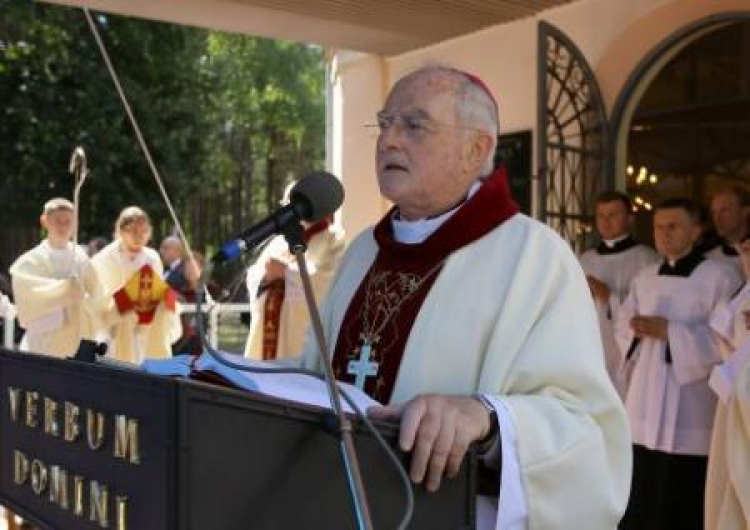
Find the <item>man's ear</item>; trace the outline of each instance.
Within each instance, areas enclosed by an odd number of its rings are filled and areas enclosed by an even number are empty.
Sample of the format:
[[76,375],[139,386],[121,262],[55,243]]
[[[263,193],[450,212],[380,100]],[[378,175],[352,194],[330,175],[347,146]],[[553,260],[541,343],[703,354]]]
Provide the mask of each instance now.
[[465,159],[468,167],[473,172],[479,172],[487,159],[495,153],[491,153],[493,142],[489,134],[483,133],[475,133],[467,143],[467,155]]

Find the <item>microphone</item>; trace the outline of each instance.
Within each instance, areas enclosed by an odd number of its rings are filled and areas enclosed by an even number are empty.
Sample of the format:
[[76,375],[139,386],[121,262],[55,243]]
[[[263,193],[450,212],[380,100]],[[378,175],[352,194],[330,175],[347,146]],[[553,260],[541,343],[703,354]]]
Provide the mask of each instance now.
[[274,234],[282,232],[285,227],[291,223],[302,221],[316,222],[334,213],[342,204],[344,197],[344,190],[338,179],[328,172],[320,171],[306,175],[291,189],[289,203],[223,245],[220,250],[212,259],[213,264],[220,264],[235,259],[245,250],[253,248]]

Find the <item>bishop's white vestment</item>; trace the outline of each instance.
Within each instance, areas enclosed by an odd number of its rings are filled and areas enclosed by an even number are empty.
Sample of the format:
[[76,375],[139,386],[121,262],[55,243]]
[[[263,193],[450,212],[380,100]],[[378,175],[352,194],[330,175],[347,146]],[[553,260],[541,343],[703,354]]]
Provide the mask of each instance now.
[[[482,237],[450,254],[424,301],[408,337],[390,402],[404,402],[422,393],[473,394],[492,394],[503,406],[515,427],[515,446],[529,529],[614,530],[626,506],[631,468],[630,441],[623,407],[606,373],[595,311],[584,275],[569,246],[545,226],[518,213]],[[372,230],[365,231],[349,246],[322,308],[322,319],[328,344],[335,345],[350,302],[379,252]],[[303,363],[309,368],[319,368],[315,342],[307,340]],[[500,484],[500,506],[506,492]]]

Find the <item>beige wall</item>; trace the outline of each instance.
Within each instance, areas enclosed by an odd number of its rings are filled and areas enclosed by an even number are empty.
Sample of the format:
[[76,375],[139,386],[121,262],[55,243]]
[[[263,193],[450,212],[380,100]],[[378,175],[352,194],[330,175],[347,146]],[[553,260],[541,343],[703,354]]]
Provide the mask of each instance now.
[[374,123],[375,112],[380,108],[386,91],[385,64],[381,58],[368,55],[349,53],[337,53],[331,66],[331,80],[333,87],[333,100],[331,116],[332,153],[330,157],[331,171],[342,179],[346,196],[342,210],[342,222],[349,240],[380,217],[387,207],[378,190],[374,169],[375,132],[364,125]]
[[[373,58],[361,58],[341,73],[346,95],[349,87],[364,91],[351,101],[344,101],[342,111],[345,116],[351,113],[354,120],[344,119],[352,127],[356,120],[367,121],[381,107],[389,86],[403,74],[422,65],[434,63],[445,64],[473,72],[484,80],[498,98],[502,132],[511,132],[528,129],[535,131],[537,111],[536,80],[537,58],[537,22],[543,19],[565,32],[582,51],[597,75],[609,113],[628,77],[647,53],[674,32],[713,13],[748,10],[750,6],[749,0],[583,0],[559,8],[543,12],[538,17],[495,27],[420,50],[380,61]],[[344,214],[344,224],[350,236],[380,217],[385,210],[385,204],[372,199],[373,188],[366,181],[374,182],[373,141],[357,135],[346,137],[342,173],[348,194]]]

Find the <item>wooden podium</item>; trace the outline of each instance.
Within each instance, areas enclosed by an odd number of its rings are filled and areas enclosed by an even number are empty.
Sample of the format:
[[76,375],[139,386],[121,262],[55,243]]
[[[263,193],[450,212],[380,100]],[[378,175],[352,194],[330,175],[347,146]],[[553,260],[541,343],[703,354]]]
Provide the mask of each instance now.
[[[0,503],[43,529],[66,530],[103,528],[145,530],[356,529],[336,436],[329,431],[330,415],[319,409],[185,379],[155,376],[139,372],[0,349]],[[471,452],[456,479],[447,480],[436,494],[414,486],[415,508],[410,528],[436,530],[474,529],[476,478],[476,458]],[[375,529],[394,529],[402,516],[405,505],[403,489],[393,465],[363,425],[355,424],[355,441]],[[394,425],[377,426],[393,447],[397,436]]]

